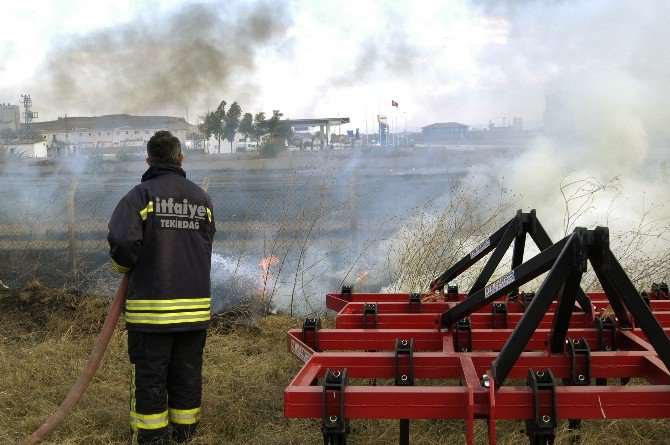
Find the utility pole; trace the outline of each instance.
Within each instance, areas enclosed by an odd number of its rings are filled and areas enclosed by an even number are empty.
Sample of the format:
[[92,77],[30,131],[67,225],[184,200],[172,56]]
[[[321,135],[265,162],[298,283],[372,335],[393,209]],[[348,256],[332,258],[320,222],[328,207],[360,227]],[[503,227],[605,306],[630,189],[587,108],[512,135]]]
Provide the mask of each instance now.
[[367,147],[368,143],[368,105],[366,101],[365,116],[365,144]]
[[24,116],[25,134],[29,136],[31,129],[31,124],[34,118],[38,118],[38,113],[31,111],[32,104],[32,100],[30,95],[21,95],[21,98],[24,109]]
[[380,149],[382,145],[381,138],[381,123],[380,119],[381,115],[381,103],[380,94],[378,97],[378,113],[377,118],[379,133],[379,139]]

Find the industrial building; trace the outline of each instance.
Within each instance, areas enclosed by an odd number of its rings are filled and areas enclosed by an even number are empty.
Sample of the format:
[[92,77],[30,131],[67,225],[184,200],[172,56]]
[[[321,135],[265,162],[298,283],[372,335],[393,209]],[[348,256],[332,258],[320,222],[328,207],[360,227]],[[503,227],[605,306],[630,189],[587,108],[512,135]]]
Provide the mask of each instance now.
[[2,103],[0,106],[0,131],[7,129],[11,130],[13,132],[17,132],[20,128],[20,110],[18,105],[14,105]]
[[107,152],[113,153],[123,148],[143,148],[154,133],[160,130],[168,130],[179,139],[184,148],[186,144],[187,135],[195,129],[181,117],[161,116],[135,116],[124,114],[90,117],[60,117],[54,121],[33,123],[32,130],[45,141],[49,149],[53,149],[59,152],[99,151],[103,149]]
[[456,143],[463,142],[468,139],[468,130],[470,126],[454,122],[449,122],[445,123],[436,123],[423,127],[422,128],[422,139],[427,142]]

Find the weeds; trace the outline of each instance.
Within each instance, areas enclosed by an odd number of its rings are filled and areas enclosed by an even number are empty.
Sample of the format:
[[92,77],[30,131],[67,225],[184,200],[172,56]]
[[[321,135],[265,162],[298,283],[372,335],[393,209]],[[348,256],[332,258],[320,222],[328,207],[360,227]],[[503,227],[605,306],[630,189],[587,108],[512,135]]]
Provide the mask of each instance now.
[[[299,320],[284,316],[263,316],[253,325],[216,325],[210,330],[205,351],[202,432],[192,445],[310,444],[321,443],[320,419],[284,419],[283,414],[283,391],[302,364],[287,352],[284,340],[287,329],[299,327]],[[93,332],[99,328],[102,311],[85,316],[66,311],[58,314],[62,324],[41,324],[50,309],[42,304],[44,298],[62,302],[83,297],[41,288],[26,291],[25,304],[19,311],[0,313],[0,402],[0,443],[11,444],[25,438],[58,406],[77,377],[95,340]],[[127,445],[129,436],[127,420],[129,376],[125,330],[120,325],[113,337],[99,371],[77,408],[45,443],[53,445]],[[581,429],[582,445],[646,443],[663,443],[670,434],[670,425],[666,419],[634,420],[584,421]],[[412,420],[411,425],[411,443],[430,445],[464,442],[464,423],[458,420]],[[351,444],[384,445],[397,442],[398,421],[355,419],[351,422],[353,430],[349,438]],[[528,443],[521,422],[498,421],[498,443],[505,445]],[[557,445],[570,445],[572,436],[567,427],[567,421],[562,421],[557,432]],[[477,420],[475,432],[475,444],[487,443],[485,420]],[[14,304],[20,293],[14,290],[14,295],[0,294],[0,301]],[[107,304],[107,299],[84,296],[101,308]],[[30,326],[31,336],[25,337],[26,332],[15,329],[16,325]],[[63,326],[70,326],[68,335],[63,335]]]

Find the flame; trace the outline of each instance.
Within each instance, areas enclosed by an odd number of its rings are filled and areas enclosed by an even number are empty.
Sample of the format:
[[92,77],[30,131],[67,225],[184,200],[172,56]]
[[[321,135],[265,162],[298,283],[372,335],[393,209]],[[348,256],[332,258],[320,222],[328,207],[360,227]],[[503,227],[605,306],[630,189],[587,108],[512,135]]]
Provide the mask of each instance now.
[[357,277],[356,282],[362,282],[368,275],[370,271],[366,269]]
[[265,300],[268,296],[268,292],[266,288],[270,274],[270,266],[273,265],[279,264],[279,260],[275,255],[270,255],[269,257],[263,258],[259,264],[262,270],[263,278],[263,282],[260,291],[260,297]]
[[270,273],[270,267],[271,265],[275,265],[279,263],[279,260],[276,256],[272,255],[270,256],[262,259],[259,265],[260,265],[261,268],[263,273],[263,278],[266,282],[268,278]]

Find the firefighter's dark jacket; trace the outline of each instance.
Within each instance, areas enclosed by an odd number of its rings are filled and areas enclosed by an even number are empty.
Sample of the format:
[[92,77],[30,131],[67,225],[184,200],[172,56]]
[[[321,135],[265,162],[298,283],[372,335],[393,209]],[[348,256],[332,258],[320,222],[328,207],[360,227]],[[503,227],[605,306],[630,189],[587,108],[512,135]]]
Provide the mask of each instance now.
[[118,204],[110,220],[108,239],[113,264],[118,272],[130,274],[125,309],[126,325],[129,330],[145,332],[169,332],[206,329],[210,319],[211,285],[210,277],[212,242],[215,231],[211,199],[203,189],[186,178],[185,172],[177,165],[154,164],[142,175],[142,182],[131,190]]

